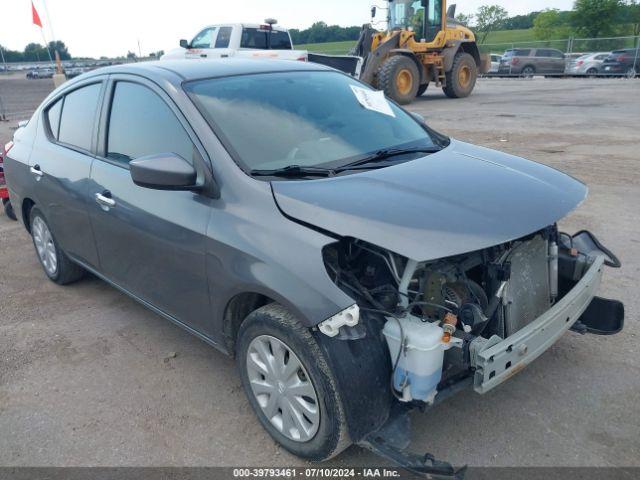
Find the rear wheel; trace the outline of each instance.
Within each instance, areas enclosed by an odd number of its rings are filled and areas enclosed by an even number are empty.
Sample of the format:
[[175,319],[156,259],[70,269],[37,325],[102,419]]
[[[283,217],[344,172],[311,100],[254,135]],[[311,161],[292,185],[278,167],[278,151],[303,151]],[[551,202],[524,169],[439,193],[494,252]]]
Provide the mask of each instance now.
[[4,209],[6,216],[12,220],[17,220],[17,217],[9,198],[4,198],[2,201]]
[[47,276],[54,282],[63,285],[79,280],[84,275],[84,270],[79,266],[71,261],[65,253],[61,250],[54,237],[41,211],[37,207],[33,207],[30,213],[30,230],[38,258]]
[[470,54],[462,52],[458,52],[454,58],[453,64],[451,70],[446,73],[446,84],[443,88],[444,93],[451,98],[462,98],[470,95],[475,85],[477,77],[477,66],[474,59]]
[[276,441],[293,454],[314,461],[322,461],[338,454],[349,445],[344,415],[333,375],[318,345],[308,329],[302,327],[286,309],[275,303],[260,308],[249,315],[240,328],[237,344],[237,364],[245,392],[261,424]]
[[377,75],[377,85],[379,89],[384,91],[385,95],[400,104],[409,104],[416,97],[419,87],[419,71],[414,61],[409,57],[402,55],[396,55],[387,59],[378,70]]
[[522,75],[527,78],[531,78],[533,77],[535,73],[535,69],[533,66],[529,65],[527,66],[525,66],[522,70]]
[[597,76],[598,72],[599,71],[595,68],[589,68],[586,72],[587,75],[591,77],[593,77]]

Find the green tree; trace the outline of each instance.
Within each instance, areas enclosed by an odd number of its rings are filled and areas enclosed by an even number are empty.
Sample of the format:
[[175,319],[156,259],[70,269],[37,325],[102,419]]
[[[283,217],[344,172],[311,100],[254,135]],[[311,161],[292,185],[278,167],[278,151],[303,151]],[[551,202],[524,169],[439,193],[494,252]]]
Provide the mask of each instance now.
[[535,18],[533,22],[533,31],[536,38],[540,40],[548,40],[556,38],[565,38],[571,35],[571,29],[566,23],[561,13],[558,9],[547,9],[547,10],[540,12]]
[[455,18],[457,21],[467,26],[470,26],[473,20],[474,16],[473,14],[469,14],[469,15],[462,13],[458,13]]
[[576,0],[574,6],[574,11],[572,17],[572,23],[578,33],[587,37],[593,38],[616,34],[616,18],[622,6],[621,0]]
[[628,4],[624,7],[624,18],[632,24],[633,31],[633,35],[636,36],[640,35],[640,0],[629,0]]
[[56,50],[59,54],[61,60],[67,60],[71,59],[71,55],[69,54],[68,49],[64,42],[59,40],[57,41],[52,41],[48,43],[52,56]]
[[481,34],[479,43],[484,43],[489,33],[494,30],[499,29],[503,23],[508,17],[508,13],[502,6],[497,5],[480,6],[475,16],[476,29]]

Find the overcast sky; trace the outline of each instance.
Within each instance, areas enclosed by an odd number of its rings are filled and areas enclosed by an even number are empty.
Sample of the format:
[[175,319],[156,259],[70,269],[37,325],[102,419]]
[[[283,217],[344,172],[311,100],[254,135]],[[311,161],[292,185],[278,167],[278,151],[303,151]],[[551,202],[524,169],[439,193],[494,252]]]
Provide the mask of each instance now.
[[[266,17],[275,17],[281,25],[288,28],[306,28],[316,21],[322,21],[343,26],[360,25],[369,21],[370,7],[376,0],[226,0],[184,0],[165,2],[161,0],[33,0],[44,25],[44,31],[48,42],[52,37],[65,41],[72,55],[93,57],[125,55],[129,49],[138,53],[138,39],[144,56],[156,50],[168,50],[176,47],[180,38],[192,38],[203,25],[222,22],[236,22],[259,23]],[[15,50],[22,50],[27,43],[36,42],[43,43],[40,29],[32,24],[30,0],[0,0],[0,45]],[[500,4],[513,16],[547,8],[570,9],[574,0],[463,0],[458,2],[458,12],[473,13],[482,4]]]

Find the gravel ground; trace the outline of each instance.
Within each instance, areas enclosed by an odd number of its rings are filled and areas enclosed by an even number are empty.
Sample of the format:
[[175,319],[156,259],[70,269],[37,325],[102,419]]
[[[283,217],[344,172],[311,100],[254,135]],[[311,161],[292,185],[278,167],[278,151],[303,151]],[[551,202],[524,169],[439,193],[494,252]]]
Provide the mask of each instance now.
[[[640,81],[608,79],[536,80],[482,79],[470,99],[447,100],[439,89],[431,89],[409,108],[425,115],[430,126],[459,139],[521,155],[568,172],[589,185],[590,198],[560,224],[569,233],[587,227],[622,258],[623,268],[606,271],[600,294],[621,299],[626,304],[627,322],[623,334],[611,337],[581,336],[570,332],[530,366],[507,383],[482,397],[468,390],[424,414],[413,415],[413,449],[428,452],[459,465],[494,466],[640,466],[640,351],[637,347],[640,264],[640,168],[639,163]],[[302,461],[279,449],[260,427],[244,397],[233,361],[93,277],[66,288],[55,285],[45,279],[23,226],[0,216],[0,466],[156,466],[305,465]],[[1,99],[16,111],[33,109],[53,85],[46,82],[1,78]],[[353,446],[330,463],[338,466],[382,463],[377,457]],[[8,141],[11,132],[9,124],[0,122],[0,142]]]

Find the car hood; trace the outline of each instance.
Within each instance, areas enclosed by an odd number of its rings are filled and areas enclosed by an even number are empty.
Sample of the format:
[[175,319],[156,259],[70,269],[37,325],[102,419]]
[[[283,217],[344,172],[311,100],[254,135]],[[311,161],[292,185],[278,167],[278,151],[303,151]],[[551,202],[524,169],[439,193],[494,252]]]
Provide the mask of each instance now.
[[452,140],[448,147],[437,153],[389,167],[336,177],[314,180],[274,181],[272,187],[276,203],[284,214],[292,219],[339,235],[357,238],[419,261],[431,260],[485,248],[522,237],[552,224],[573,210],[587,195],[587,187],[572,177],[544,165],[500,152]]

